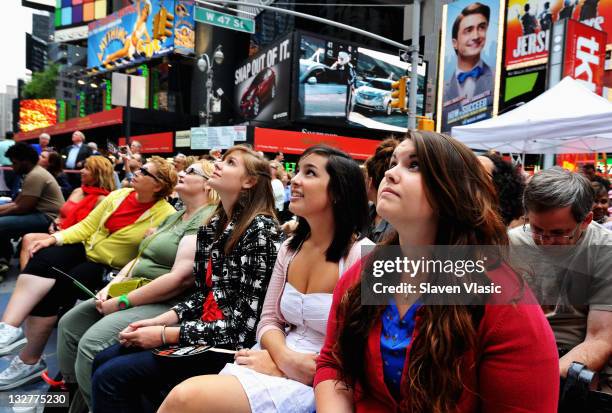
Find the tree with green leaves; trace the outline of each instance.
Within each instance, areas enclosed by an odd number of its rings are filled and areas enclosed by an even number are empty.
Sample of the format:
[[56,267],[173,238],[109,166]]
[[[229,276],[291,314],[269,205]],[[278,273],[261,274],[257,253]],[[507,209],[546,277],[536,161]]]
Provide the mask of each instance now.
[[29,99],[55,99],[57,80],[59,73],[59,65],[55,64],[50,64],[44,71],[33,73],[31,81],[26,84],[23,91],[23,97]]

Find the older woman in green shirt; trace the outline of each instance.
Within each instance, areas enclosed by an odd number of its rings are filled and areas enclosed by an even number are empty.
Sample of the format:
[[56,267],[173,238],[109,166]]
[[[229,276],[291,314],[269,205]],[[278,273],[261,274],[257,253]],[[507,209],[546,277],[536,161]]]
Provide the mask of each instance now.
[[[180,173],[176,189],[186,208],[168,217],[155,231],[141,242],[137,258],[127,264],[111,282],[98,293],[97,300],[90,299],[73,308],[61,318],[58,330],[58,358],[60,370],[66,383],[77,383],[86,402],[89,403],[90,396],[92,361],[98,353],[118,341],[118,333],[135,321],[154,317],[170,309],[184,291],[194,285],[193,270],[197,229],[213,214],[219,197],[206,183],[213,170],[213,164],[208,161],[199,161]],[[111,286],[134,278],[144,278],[152,281],[119,297],[108,297]]]

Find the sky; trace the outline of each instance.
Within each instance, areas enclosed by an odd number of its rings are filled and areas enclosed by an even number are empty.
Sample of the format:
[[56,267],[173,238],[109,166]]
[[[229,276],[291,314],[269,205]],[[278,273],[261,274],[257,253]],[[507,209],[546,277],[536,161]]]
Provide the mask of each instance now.
[[16,86],[18,78],[26,79],[26,74],[31,71],[25,69],[25,32],[31,32],[32,24],[32,15],[35,11],[31,8],[23,7],[20,0],[0,0],[0,55],[2,60],[0,63],[0,93],[4,93],[6,89],[6,85],[11,85]]

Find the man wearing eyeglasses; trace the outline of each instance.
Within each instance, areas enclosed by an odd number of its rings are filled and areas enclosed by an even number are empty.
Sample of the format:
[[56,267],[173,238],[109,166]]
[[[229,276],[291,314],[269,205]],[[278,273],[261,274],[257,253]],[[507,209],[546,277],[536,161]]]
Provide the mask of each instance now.
[[556,167],[537,173],[528,184],[524,192],[523,201],[529,224],[513,229],[509,233],[514,252],[528,258],[520,262],[527,267],[529,283],[542,305],[554,333],[559,351],[561,376],[565,378],[572,362],[582,363],[590,370],[600,373],[601,390],[612,394],[611,378],[612,368],[612,233],[592,220],[593,193],[588,180],[584,176]]

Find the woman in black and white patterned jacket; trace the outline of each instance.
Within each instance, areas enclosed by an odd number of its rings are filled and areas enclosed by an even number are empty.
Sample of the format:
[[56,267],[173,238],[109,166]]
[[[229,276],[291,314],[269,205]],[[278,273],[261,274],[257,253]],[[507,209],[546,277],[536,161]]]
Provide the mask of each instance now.
[[221,201],[216,212],[208,223],[199,229],[195,260],[196,292],[169,311],[151,319],[134,322],[120,333],[120,343],[100,353],[94,362],[92,401],[94,412],[118,412],[139,411],[141,393],[154,395],[153,403],[162,402],[155,397],[194,374],[217,373],[231,355],[219,353],[218,360],[205,364],[175,362],[170,368],[147,350],[167,344],[191,345],[204,344],[233,349],[248,347],[255,343],[255,331],[280,244],[280,232],[274,214],[274,206],[268,162],[249,148],[235,145],[216,165],[208,184],[219,193]]

